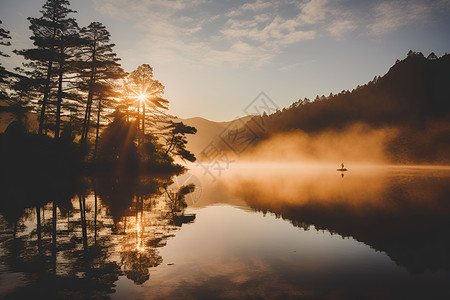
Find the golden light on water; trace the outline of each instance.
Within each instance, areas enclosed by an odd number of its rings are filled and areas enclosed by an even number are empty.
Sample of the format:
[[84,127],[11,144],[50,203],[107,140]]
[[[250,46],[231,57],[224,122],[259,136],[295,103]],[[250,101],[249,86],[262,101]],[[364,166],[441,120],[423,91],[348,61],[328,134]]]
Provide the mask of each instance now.
[[138,214],[136,220],[136,250],[143,253],[144,249],[142,237],[143,233],[143,224],[142,215],[140,214]]

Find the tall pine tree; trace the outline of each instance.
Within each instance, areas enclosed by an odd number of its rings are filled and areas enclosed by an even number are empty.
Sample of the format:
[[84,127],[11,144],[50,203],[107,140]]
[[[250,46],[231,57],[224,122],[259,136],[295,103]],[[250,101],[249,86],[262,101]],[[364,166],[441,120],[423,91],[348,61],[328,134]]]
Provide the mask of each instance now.
[[[163,96],[165,87],[158,81],[154,78],[153,69],[149,64],[142,64],[128,76],[126,83],[127,90],[131,97],[136,100],[138,116],[138,121],[140,117],[141,125],[141,134],[143,139],[146,133],[146,128],[149,124],[155,124],[159,122],[165,121],[166,117],[167,117],[166,112],[168,108],[169,101],[161,97]],[[139,107],[142,106],[142,114],[139,116]],[[148,111],[146,114],[146,107]]]
[[126,75],[119,63],[120,58],[113,51],[114,44],[110,43],[110,35],[105,26],[98,22],[93,22],[87,26],[81,29],[81,37],[88,41],[81,54],[78,66],[81,80],[78,83],[79,88],[84,89],[87,95],[85,104],[83,125],[81,137],[81,142],[86,143],[88,139],[88,135],[91,124],[91,117],[93,109],[93,104],[94,100],[99,101],[100,112],[101,110],[101,101],[106,97],[102,93],[107,90],[106,86],[110,84],[113,85],[113,81],[121,78]]
[[44,86],[42,100],[40,103],[40,109],[38,134],[42,134],[46,117],[46,112],[49,101],[49,97],[52,86],[52,78],[54,74],[54,64],[59,61],[58,48],[63,37],[67,32],[69,26],[73,25],[73,19],[69,18],[68,15],[75,12],[69,8],[69,0],[47,0],[41,11],[42,16],[38,18],[28,18],[31,24],[29,27],[33,34],[30,38],[33,42],[34,48],[16,51],[17,54],[24,56],[24,58],[32,62],[23,65],[27,68],[34,70],[42,74],[44,78]]
[[63,89],[65,74],[72,74],[75,72],[74,68],[75,58],[85,42],[79,35],[79,29],[75,19],[69,18],[64,22],[64,26],[61,30],[60,35],[57,41],[57,75],[58,79],[57,90],[55,130],[55,138],[59,138],[61,123],[61,110],[65,93]]

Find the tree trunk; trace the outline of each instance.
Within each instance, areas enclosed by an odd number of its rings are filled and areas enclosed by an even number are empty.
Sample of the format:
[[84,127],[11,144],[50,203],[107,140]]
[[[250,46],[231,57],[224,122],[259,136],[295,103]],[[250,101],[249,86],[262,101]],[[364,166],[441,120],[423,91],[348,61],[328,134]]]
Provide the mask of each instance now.
[[[137,132],[139,133],[140,119],[140,114],[139,116],[140,108],[140,103],[138,100],[137,109],[137,123],[136,121],[137,127]],[[141,144],[141,140],[143,140],[143,137],[139,137],[139,134],[138,135],[138,146],[139,148]]]
[[83,125],[81,140],[84,143],[86,143],[89,129],[90,116],[93,97],[94,92],[93,87],[95,80],[96,66],[95,68],[96,60],[96,51],[94,47],[93,54],[93,58],[91,71],[89,83],[89,89],[87,102],[86,107],[84,120]]
[[84,251],[87,251],[87,232],[86,227],[85,208],[85,197],[83,196],[79,196],[80,214],[82,229],[82,233],[83,247]]
[[171,141],[167,150],[165,154],[168,155],[169,152],[171,151],[174,144],[175,138],[175,134],[173,134]]
[[53,203],[53,214],[52,219],[53,223],[52,240],[52,252],[53,264],[54,274],[56,274],[57,259],[56,242],[56,236],[57,228],[56,230],[57,222],[57,208],[55,200]]
[[98,206],[97,201],[98,203],[96,190],[95,186],[95,182],[94,184],[94,188],[95,206],[94,224],[94,243],[97,244],[97,218]]
[[44,94],[41,106],[41,108],[39,120],[38,135],[42,135],[44,125],[45,117],[45,113],[48,100],[48,96],[50,89],[50,83],[51,73],[52,69],[53,59],[50,59],[48,63],[47,73],[45,89],[44,90]]
[[98,146],[99,136],[100,118],[101,114],[101,109],[102,97],[99,97],[98,104],[97,120],[96,131],[95,147],[94,152],[94,161],[96,158]]
[[90,124],[91,112],[92,108],[93,96],[93,91],[89,100],[88,98],[88,100],[89,104],[88,104],[86,121],[85,123],[86,123],[84,134],[84,142],[87,142],[87,140]]
[[142,121],[142,137],[144,143],[145,137],[145,102],[143,102],[143,106]]
[[42,252],[42,246],[41,229],[41,224],[40,207],[38,206],[36,206],[36,223],[37,221],[36,228],[37,235],[38,249],[38,253],[41,254]]
[[[49,59],[48,63],[46,79],[46,83],[44,91],[43,101],[42,101],[40,114],[39,121],[38,134],[41,135],[43,131],[44,122],[45,120],[45,113],[48,100],[48,95],[50,91],[50,84],[51,76],[53,61],[53,54]],[[56,23],[56,19],[53,19],[54,30],[53,31],[53,39],[57,38],[56,37],[57,30]],[[54,47],[52,44],[51,50],[52,48],[52,52],[54,51]]]
[[89,129],[89,124],[90,120],[91,110],[93,95],[93,91],[94,77],[93,79],[94,74],[94,70],[92,70],[91,75],[91,77],[89,85],[90,86],[89,91],[86,107],[84,120],[83,125],[81,140],[81,141],[85,143],[87,141],[87,137]]
[[58,82],[57,103],[56,119],[55,130],[55,139],[58,139],[60,135],[60,127],[61,115],[62,95],[62,89],[63,75],[64,57],[63,59],[64,52],[62,48],[61,47],[60,53],[61,57],[59,63],[59,77]]

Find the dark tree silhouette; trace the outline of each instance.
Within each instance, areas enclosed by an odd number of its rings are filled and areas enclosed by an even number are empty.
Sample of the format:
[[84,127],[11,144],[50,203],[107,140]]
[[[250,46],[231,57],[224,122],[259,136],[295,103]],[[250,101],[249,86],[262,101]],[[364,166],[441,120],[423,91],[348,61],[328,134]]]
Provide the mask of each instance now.
[[196,160],[195,155],[188,150],[186,148],[187,141],[185,135],[188,134],[195,134],[198,130],[194,127],[186,125],[182,122],[175,122],[171,121],[169,126],[165,128],[169,130],[168,136],[164,139],[166,139],[166,145],[167,143],[166,155],[170,153],[188,161],[193,162]]
[[[126,93],[130,98],[134,99],[137,107],[137,111],[138,125],[141,121],[141,137],[143,138],[147,131],[146,128],[149,122],[146,123],[147,117],[151,123],[161,122],[167,116],[165,112],[168,108],[168,100],[162,98],[164,91],[164,86],[157,80],[153,78],[153,68],[147,64],[143,64],[137,68],[137,69],[130,73],[125,84]],[[142,104],[142,113],[140,116],[139,109]],[[146,115],[146,107],[149,107],[149,113]]]
[[[7,97],[6,88],[5,89],[6,86],[9,82],[9,78],[10,74],[0,63],[0,100],[8,98]],[[0,45],[5,46],[10,46],[11,44],[9,40],[11,39],[10,32],[0,27]],[[0,50],[0,56],[6,57],[10,56],[6,54]],[[2,22],[0,19],[0,24],[2,24]]]
[[55,132],[55,138],[59,138],[60,134],[61,114],[61,109],[63,101],[63,96],[65,96],[63,89],[63,85],[64,75],[67,73],[74,73],[74,59],[77,53],[84,42],[79,36],[79,28],[74,18],[68,18],[64,25],[66,27],[60,29],[60,35],[57,41],[56,47],[57,49],[57,72],[56,70],[58,81],[57,86],[57,90]]
[[83,125],[81,139],[83,143],[87,142],[94,99],[98,99],[100,108],[101,108],[101,101],[106,99],[105,95],[108,84],[112,84],[110,81],[124,77],[125,73],[118,62],[120,60],[113,51],[114,44],[110,43],[110,35],[105,26],[98,22],[93,22],[86,27],[82,28],[81,35],[87,42],[85,47],[79,56],[78,66],[81,77],[77,84],[80,89],[84,90],[87,94],[87,98],[85,104]]
[[98,98],[97,105],[96,128],[95,143],[94,150],[93,159],[96,159],[97,155],[99,140],[100,128],[102,123],[101,120],[102,116],[102,112],[108,110],[112,110],[117,106],[117,102],[115,97],[117,97],[116,86],[109,84],[105,84],[97,83],[97,90]]
[[45,84],[42,99],[40,106],[40,110],[38,134],[42,134],[43,132],[47,106],[48,104],[54,70],[54,64],[58,58],[58,44],[67,28],[73,25],[73,19],[68,17],[68,15],[75,12],[69,8],[69,1],[65,0],[47,0],[43,6],[43,10],[41,10],[42,16],[38,18],[28,18],[31,24],[30,29],[33,34],[30,38],[33,42],[35,48],[20,50],[15,52],[31,62],[26,64],[24,67],[35,70],[42,74],[45,79]]
[[133,122],[127,121],[125,115],[117,111],[114,113],[114,119],[103,131],[100,137],[99,152],[99,159],[104,162],[121,170],[126,169],[130,170],[137,169],[138,165],[138,157],[137,148],[135,142],[137,135],[137,131],[136,126]]

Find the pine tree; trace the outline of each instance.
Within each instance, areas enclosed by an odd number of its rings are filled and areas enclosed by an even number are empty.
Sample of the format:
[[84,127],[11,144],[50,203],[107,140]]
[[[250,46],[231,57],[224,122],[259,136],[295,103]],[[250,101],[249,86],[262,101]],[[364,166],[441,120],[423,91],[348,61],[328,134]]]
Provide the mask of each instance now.
[[75,19],[69,18],[64,22],[64,26],[61,30],[60,35],[57,41],[57,59],[58,67],[57,72],[58,82],[57,93],[55,131],[55,138],[59,138],[60,132],[61,114],[61,110],[63,102],[63,98],[66,94],[63,89],[63,82],[65,78],[65,74],[72,74],[75,72],[74,67],[74,58],[76,57],[77,53],[84,44],[85,41],[79,37],[79,29]]
[[28,18],[31,24],[29,27],[33,34],[30,38],[33,42],[35,48],[21,50],[15,52],[31,62],[24,64],[25,67],[35,71],[37,73],[41,73],[44,79],[44,86],[42,98],[40,105],[40,110],[38,134],[42,134],[46,117],[46,112],[49,102],[49,98],[52,86],[52,78],[54,75],[54,63],[58,61],[58,46],[63,38],[69,24],[73,24],[73,19],[69,18],[68,15],[75,12],[69,8],[69,0],[47,0],[41,11],[42,16],[38,18]]
[[[6,87],[9,83],[10,72],[9,72],[0,64],[0,99],[5,99],[7,98]],[[10,32],[0,27],[0,45],[5,46],[10,46],[11,44],[9,40],[11,39]],[[10,56],[4,53],[0,50],[0,56],[6,57]],[[0,19],[0,24],[2,24],[2,22]]]
[[174,155],[178,156],[183,159],[193,162],[196,160],[195,155],[186,149],[187,140],[186,138],[186,134],[196,134],[197,130],[195,127],[190,126],[186,125],[182,122],[174,122],[172,121],[166,129],[169,129],[169,134],[166,138],[167,145],[166,154],[172,153]]
[[94,153],[93,158],[96,159],[98,147],[101,122],[102,112],[106,110],[113,111],[117,105],[116,97],[117,95],[117,86],[112,84],[102,84],[97,83],[96,92],[98,94],[97,107],[96,130],[95,144],[94,149]]
[[[126,86],[127,90],[131,97],[136,101],[138,115],[139,117],[139,108],[142,104],[142,115],[140,118],[142,129],[142,139],[146,133],[146,122],[155,124],[159,122],[164,122],[167,117],[166,111],[168,108],[169,101],[161,97],[164,92],[164,86],[157,80],[153,78],[153,70],[151,66],[147,64],[143,64],[137,68],[137,69],[130,73]],[[146,107],[151,111],[146,115]]]
[[118,62],[120,59],[113,51],[114,44],[110,43],[110,35],[105,26],[98,22],[94,22],[81,29],[81,37],[87,41],[86,45],[83,50],[79,58],[78,63],[79,72],[81,76],[77,86],[86,92],[87,98],[85,104],[83,124],[81,139],[83,143],[87,142],[88,135],[91,122],[92,107],[94,99],[98,100],[101,109],[101,101],[105,98],[101,91],[106,91],[105,87],[109,84],[113,84],[112,81],[122,78],[126,75]]

